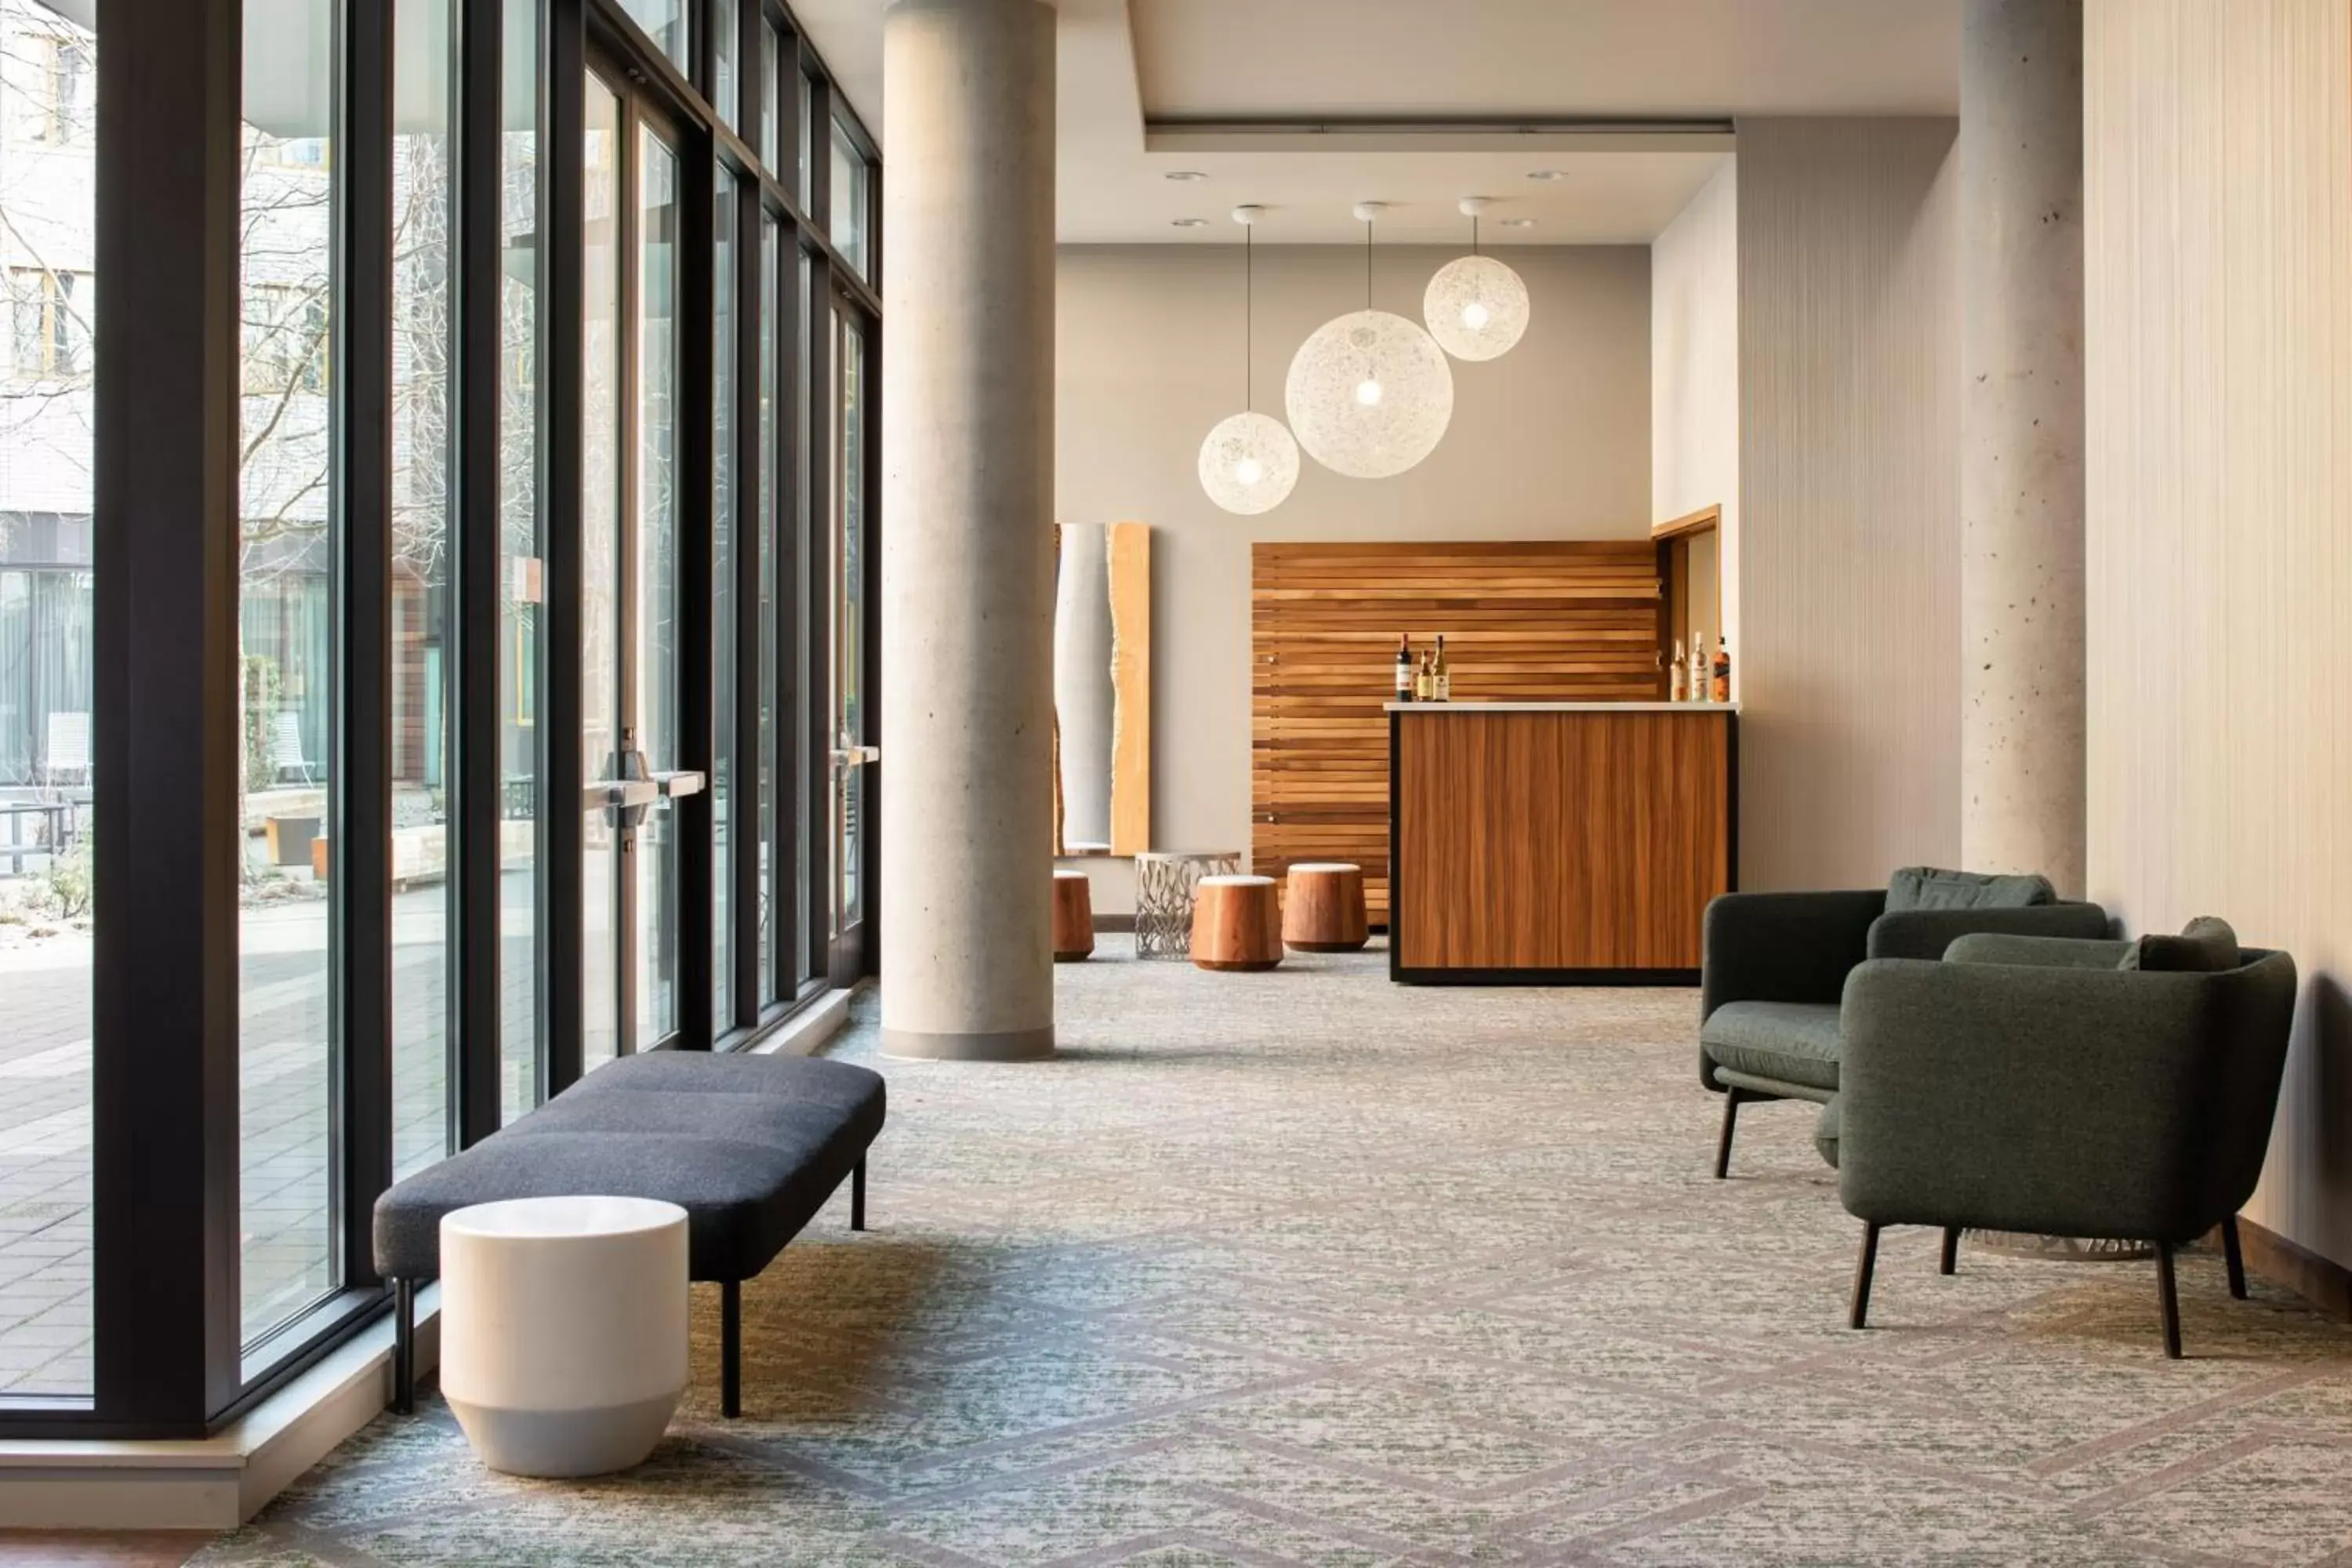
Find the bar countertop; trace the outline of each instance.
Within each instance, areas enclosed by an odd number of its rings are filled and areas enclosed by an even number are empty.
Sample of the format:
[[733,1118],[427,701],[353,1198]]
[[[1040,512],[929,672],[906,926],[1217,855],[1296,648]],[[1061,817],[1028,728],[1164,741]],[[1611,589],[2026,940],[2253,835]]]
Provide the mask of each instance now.
[[1391,713],[1446,712],[1493,713],[1501,712],[1588,712],[1614,713],[1657,712],[1706,714],[1738,712],[1741,704],[1733,702],[1611,700],[1538,702],[1497,701],[1390,702],[1383,706]]

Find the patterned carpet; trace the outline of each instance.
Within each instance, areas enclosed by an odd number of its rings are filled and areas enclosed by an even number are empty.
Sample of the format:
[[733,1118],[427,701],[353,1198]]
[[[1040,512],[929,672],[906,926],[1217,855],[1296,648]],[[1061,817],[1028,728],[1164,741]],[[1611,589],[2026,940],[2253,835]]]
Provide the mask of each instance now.
[[[1964,1249],[1958,1278],[1937,1278],[1932,1233],[1889,1235],[1868,1333],[1841,1326],[1856,1236],[1809,1142],[1811,1108],[1766,1106],[1748,1114],[1732,1183],[1708,1179],[1719,1102],[1694,1081],[1690,992],[1409,990],[1386,984],[1382,957],[1300,957],[1264,976],[1124,961],[1118,937],[1097,963],[1060,969],[1062,1058],[1019,1068],[890,1064],[891,1123],[875,1154],[871,1233],[853,1237],[840,1199],[747,1295],[747,1418],[717,1418],[714,1300],[697,1300],[697,1386],[654,1459],[634,1474],[586,1484],[523,1483],[483,1472],[437,1401],[409,1420],[385,1416],[199,1563],[279,1564],[1023,1564],[2032,1563],[2059,1564],[2352,1562],[2352,1335],[2258,1281],[2253,1302],[2231,1301],[2215,1256],[2183,1262],[2186,1363],[2162,1360],[2151,1265],[2039,1263]],[[870,1004],[836,1054],[874,1059]]]

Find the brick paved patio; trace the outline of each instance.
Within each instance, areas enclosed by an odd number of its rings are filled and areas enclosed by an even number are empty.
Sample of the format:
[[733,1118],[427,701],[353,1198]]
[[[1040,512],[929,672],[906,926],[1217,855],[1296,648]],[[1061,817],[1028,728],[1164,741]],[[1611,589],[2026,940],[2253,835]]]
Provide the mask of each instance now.
[[[0,1396],[87,1396],[91,1384],[90,1067],[90,939],[64,932],[0,947]],[[248,908],[242,918],[241,1160],[245,1334],[249,1340],[313,1300],[330,1283],[326,902],[307,900]],[[446,1104],[441,886],[425,886],[396,895],[394,910],[395,1160],[404,1172],[428,1163],[442,1151]],[[513,930],[509,914],[504,1039],[531,1038],[530,935]],[[529,910],[529,873],[511,871],[504,892],[509,911]],[[521,1059],[509,1059],[506,1103],[524,1098]]]

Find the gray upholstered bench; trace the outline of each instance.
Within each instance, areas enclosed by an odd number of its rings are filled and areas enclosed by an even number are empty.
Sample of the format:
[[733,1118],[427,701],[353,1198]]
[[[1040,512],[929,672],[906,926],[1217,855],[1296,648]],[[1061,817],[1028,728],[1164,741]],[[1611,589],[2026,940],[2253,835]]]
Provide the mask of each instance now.
[[439,1226],[443,1215],[473,1204],[518,1197],[604,1194],[666,1200],[688,1212],[689,1279],[722,1286],[722,1408],[730,1417],[740,1413],[740,1282],[758,1275],[847,1179],[852,1184],[852,1228],[864,1229],[865,1154],[885,1122],[885,1080],[866,1068],[820,1059],[663,1051],[625,1058],[601,1068],[491,1137],[391,1187],[374,1205],[374,1247],[378,1272],[394,1284],[397,1318],[394,1372],[399,1409],[413,1409],[415,1371],[413,1335],[415,1288],[439,1274]]

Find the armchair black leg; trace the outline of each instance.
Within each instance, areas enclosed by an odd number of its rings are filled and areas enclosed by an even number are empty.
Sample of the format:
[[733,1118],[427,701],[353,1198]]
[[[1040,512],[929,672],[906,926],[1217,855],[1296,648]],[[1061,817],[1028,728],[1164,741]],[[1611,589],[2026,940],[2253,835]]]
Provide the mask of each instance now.
[[1738,1109],[1745,1102],[1757,1097],[1738,1087],[1731,1087],[1726,1090],[1724,1113],[1720,1132],[1717,1156],[1714,1173],[1717,1180],[1727,1179]]
[[1881,1227],[1879,1222],[1865,1222],[1865,1229],[1855,1269],[1849,1324],[1851,1329],[1859,1331],[1865,1328],[1869,1299],[1874,1275],[1875,1256]]
[[2247,1300],[2247,1290],[2238,1222],[2234,1215],[2225,1218],[2221,1224],[2230,1291],[2232,1297],[2239,1300]]
[[1950,1276],[1956,1273],[1958,1253],[1961,1228],[1958,1226],[1944,1226],[1939,1273],[1945,1276]]
[[851,1228],[856,1231],[866,1230],[866,1165],[865,1157],[861,1156],[852,1173],[851,1208]]
[[2173,1248],[2170,1243],[2158,1243],[2157,1247],[2157,1264],[2166,1354],[2168,1359],[2182,1359],[2179,1310],[2175,1279]]
[[405,1278],[394,1280],[395,1336],[393,1370],[394,1385],[393,1408],[396,1414],[409,1415],[415,1412],[415,1281]]
[[722,1283],[722,1413],[726,1417],[733,1418],[740,1415],[740,1284],[730,1279]]

